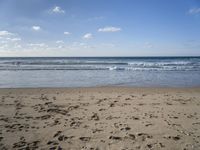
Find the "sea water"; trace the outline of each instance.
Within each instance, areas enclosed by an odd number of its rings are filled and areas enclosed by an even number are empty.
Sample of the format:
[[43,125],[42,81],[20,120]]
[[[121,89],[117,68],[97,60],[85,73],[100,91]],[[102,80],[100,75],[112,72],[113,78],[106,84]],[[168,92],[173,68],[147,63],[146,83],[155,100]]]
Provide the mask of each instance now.
[[83,87],[106,86],[120,86],[143,87],[195,87],[200,86],[200,57],[25,57],[14,57],[10,58],[6,57],[0,59],[0,88],[36,87]]

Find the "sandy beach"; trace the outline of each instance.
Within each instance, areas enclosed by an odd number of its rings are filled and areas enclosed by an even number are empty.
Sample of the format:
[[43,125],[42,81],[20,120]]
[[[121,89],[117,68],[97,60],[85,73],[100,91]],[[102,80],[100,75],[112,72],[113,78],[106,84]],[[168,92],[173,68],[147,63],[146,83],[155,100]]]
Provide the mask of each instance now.
[[175,150],[185,150],[200,149],[200,88],[137,88],[115,87],[98,87],[96,88],[55,88],[41,89],[37,88],[33,89],[0,89],[0,149],[55,149],[78,150],[82,149],[93,150],[119,150],[152,149]]

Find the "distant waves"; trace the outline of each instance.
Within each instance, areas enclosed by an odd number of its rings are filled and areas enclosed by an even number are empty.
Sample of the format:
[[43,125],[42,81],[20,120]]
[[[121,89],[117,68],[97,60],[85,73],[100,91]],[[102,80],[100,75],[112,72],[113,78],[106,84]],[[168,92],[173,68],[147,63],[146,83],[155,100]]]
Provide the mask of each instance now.
[[81,57],[72,58],[74,57],[65,58],[61,58],[63,57],[59,58],[0,58],[0,70],[14,70],[12,71],[19,70],[74,70],[109,70],[114,71],[112,70],[131,71],[200,71],[200,58],[198,57],[166,57],[168,58],[162,57],[141,57],[143,58],[137,57],[119,57],[121,58],[115,57],[85,57],[87,58]]
[[106,86],[123,86],[146,87],[189,87],[200,86],[200,57],[78,57],[70,57],[66,58],[0,58],[0,88],[34,87],[83,87]]

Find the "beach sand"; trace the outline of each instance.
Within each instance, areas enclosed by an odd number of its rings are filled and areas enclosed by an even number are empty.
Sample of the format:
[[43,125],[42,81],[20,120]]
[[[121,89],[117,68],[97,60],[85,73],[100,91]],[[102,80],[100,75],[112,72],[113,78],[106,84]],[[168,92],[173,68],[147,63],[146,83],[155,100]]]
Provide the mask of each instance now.
[[200,149],[200,88],[137,88],[115,87],[98,87],[94,88],[57,88],[41,89],[37,88],[33,89],[0,89],[0,149],[55,149],[78,150],[82,149],[93,150],[135,150],[139,149],[143,150],[148,149],[185,150]]

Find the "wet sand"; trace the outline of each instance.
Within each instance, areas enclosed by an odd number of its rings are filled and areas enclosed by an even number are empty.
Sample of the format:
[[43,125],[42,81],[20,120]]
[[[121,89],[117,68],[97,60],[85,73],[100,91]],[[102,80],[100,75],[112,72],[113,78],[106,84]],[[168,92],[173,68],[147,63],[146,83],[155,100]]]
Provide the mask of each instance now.
[[114,87],[101,87],[97,88],[76,88],[22,89],[0,89],[0,149],[44,149],[89,150],[141,150],[148,149],[185,150],[200,149],[200,88],[136,88]]

